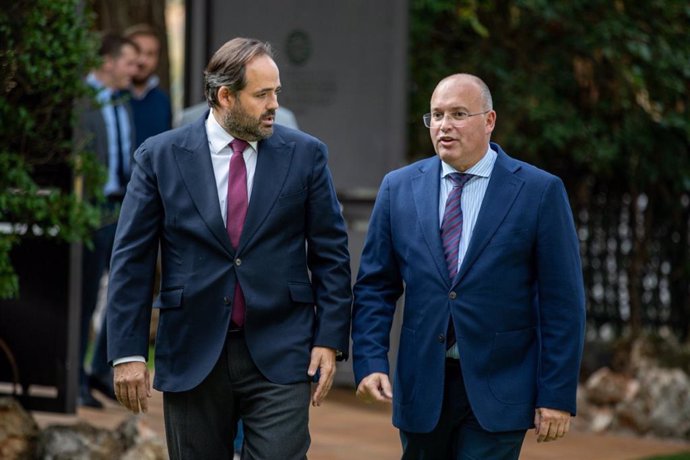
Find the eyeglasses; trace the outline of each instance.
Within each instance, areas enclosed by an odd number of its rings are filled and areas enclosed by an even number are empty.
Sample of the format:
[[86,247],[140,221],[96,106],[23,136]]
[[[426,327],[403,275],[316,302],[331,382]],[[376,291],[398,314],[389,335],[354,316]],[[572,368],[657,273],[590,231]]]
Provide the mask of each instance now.
[[[449,122],[452,126],[456,127],[466,121],[470,117],[487,114],[490,110],[476,113],[469,113],[462,111],[458,111],[448,112]],[[424,125],[428,128],[438,128],[442,123],[447,113],[437,112],[433,113],[428,113],[423,115],[423,119]]]

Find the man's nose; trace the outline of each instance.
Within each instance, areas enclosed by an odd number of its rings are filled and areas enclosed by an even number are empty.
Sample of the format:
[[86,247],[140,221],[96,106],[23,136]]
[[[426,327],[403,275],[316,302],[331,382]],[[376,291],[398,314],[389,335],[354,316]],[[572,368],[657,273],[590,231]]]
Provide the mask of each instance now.
[[278,108],[279,106],[278,99],[278,95],[277,93],[273,93],[269,99],[268,106],[267,108],[270,109],[274,110]]
[[450,130],[453,126],[452,122],[446,114],[444,114],[439,124],[439,129],[444,132]]

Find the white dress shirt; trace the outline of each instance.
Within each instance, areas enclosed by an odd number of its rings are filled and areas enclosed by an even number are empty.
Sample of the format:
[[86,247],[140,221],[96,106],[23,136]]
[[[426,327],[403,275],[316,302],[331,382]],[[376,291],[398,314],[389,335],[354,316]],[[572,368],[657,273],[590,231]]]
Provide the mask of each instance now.
[[[211,110],[206,121],[206,129],[219,199],[220,209],[224,223],[227,217],[227,197],[229,170],[231,157],[233,153],[232,148],[228,145],[235,138],[222,128],[213,115],[214,111]],[[258,156],[257,141],[251,141],[243,153],[247,172],[247,192],[248,200],[251,200],[251,194]]]

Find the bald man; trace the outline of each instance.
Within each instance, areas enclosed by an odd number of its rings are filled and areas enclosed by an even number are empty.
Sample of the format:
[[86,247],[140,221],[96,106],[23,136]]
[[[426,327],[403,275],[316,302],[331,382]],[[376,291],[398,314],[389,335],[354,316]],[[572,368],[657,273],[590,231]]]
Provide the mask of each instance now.
[[[353,357],[358,396],[367,401],[393,402],[393,423],[400,431],[404,459],[518,459],[526,430],[535,426],[538,441],[553,441],[565,436],[576,407],[576,391],[585,323],[584,291],[577,235],[565,190],[561,179],[507,155],[499,145],[490,141],[497,117],[488,86],[476,76],[456,73],[440,81],[431,97],[430,112],[422,117],[437,155],[392,172],[384,178],[373,210],[354,293],[353,328]],[[396,303],[403,292],[406,296],[394,385],[389,378],[388,343]]]

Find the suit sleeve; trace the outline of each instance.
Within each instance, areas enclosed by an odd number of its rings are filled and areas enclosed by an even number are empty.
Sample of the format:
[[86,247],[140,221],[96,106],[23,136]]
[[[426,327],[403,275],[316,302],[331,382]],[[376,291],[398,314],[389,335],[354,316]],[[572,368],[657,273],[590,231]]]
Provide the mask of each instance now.
[[539,325],[541,341],[541,356],[536,406],[567,411],[574,415],[576,411],[576,394],[579,370],[584,341],[585,311],[584,288],[578,240],[572,215],[563,183],[555,177],[547,186],[540,202],[538,233],[536,252],[538,284]]
[[403,292],[403,285],[399,267],[395,256],[391,228],[389,178],[384,178],[377,197],[369,224],[368,232],[362,254],[358,276],[354,289],[353,325],[352,329],[353,347],[353,364],[356,384],[371,373],[378,372],[388,374],[390,370],[388,355],[390,345],[389,338],[397,301]]
[[307,240],[307,262],[311,274],[316,306],[316,326],[313,345],[332,348],[342,353],[339,359],[347,359],[349,352],[349,337],[352,299],[351,286],[350,259],[349,255],[347,233],[330,172],[327,166],[327,153],[326,146],[319,142],[316,146],[315,160],[312,171],[308,201],[306,234]]
[[135,152],[133,173],[129,183],[119,218],[114,244],[110,270],[107,311],[108,341],[108,362],[121,357],[137,355],[148,356],[148,341],[156,260],[158,252],[159,230],[162,217],[162,208],[157,189],[155,177],[152,171],[150,154],[145,144]]

